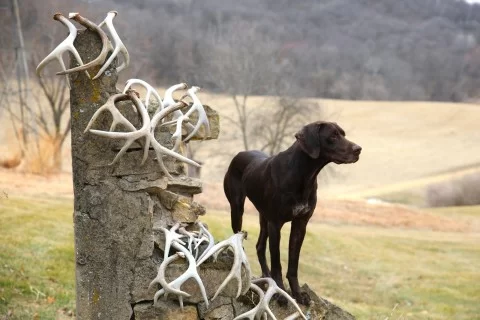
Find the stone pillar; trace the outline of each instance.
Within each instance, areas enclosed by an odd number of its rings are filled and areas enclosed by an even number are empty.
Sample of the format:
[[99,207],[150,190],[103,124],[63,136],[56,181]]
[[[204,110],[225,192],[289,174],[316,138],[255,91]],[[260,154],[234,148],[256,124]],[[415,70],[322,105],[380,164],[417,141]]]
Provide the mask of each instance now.
[[[141,167],[142,151],[140,145],[133,144],[130,150],[114,166],[108,166],[124,143],[83,132],[95,111],[104,104],[109,96],[117,92],[116,61],[99,79],[91,81],[82,71],[71,76],[71,123],[73,179],[74,187],[74,216],[76,269],[77,319],[105,319],[126,320],[133,319],[133,309],[139,301],[150,303],[156,290],[148,290],[148,285],[155,276],[163,253],[161,249],[161,235],[158,229],[179,222],[195,222],[199,214],[203,214],[205,210],[193,201],[193,195],[202,191],[201,182],[185,177],[185,166],[169,156],[163,159],[174,179],[170,180],[163,176],[151,150],[147,162]],[[78,34],[75,45],[83,60],[87,62],[95,58],[101,50],[101,42],[97,35],[89,31],[83,31]],[[94,123],[94,128],[108,130],[112,117],[106,112]],[[119,110],[130,120],[139,119],[129,103],[124,103]],[[167,147],[171,145],[170,132],[157,132],[158,141]],[[214,126],[213,135],[218,135],[218,115],[209,108],[209,113]],[[99,68],[90,73],[95,75]]]

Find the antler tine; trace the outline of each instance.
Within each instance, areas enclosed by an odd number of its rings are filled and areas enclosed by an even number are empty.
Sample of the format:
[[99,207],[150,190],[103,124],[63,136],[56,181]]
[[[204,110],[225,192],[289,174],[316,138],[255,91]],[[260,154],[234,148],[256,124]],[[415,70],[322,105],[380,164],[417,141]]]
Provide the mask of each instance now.
[[[178,295],[179,300],[181,308],[183,309],[183,297],[186,297],[186,293],[180,290],[181,285],[189,279],[193,277],[199,286],[202,296],[207,308],[209,304],[208,299],[205,288],[201,279],[198,273],[196,265],[195,260],[191,252],[190,252],[176,241],[171,244],[177,250],[181,252],[176,254],[176,255],[180,254],[187,259],[188,263],[188,269],[180,276],[176,279],[169,283],[166,283],[165,278],[165,268],[170,262],[174,260],[173,258],[164,259],[169,263],[163,263],[156,278],[151,284],[161,281],[162,289],[157,292],[154,297],[155,303],[162,294],[168,295],[169,293],[173,293]],[[163,274],[159,274],[161,270]]]
[[211,249],[215,244],[214,242],[214,238],[213,236],[203,224],[204,223],[198,222],[197,223],[201,230],[201,234],[205,234],[208,238],[209,243],[207,247],[197,261],[201,260]]
[[249,263],[245,253],[243,249],[243,241],[245,237],[245,232],[240,232],[235,234],[228,239],[220,242],[212,247],[203,257],[197,262],[197,266],[201,265],[207,259],[214,254],[217,255],[226,248],[230,247],[234,253],[234,260],[232,268],[229,274],[217,290],[212,300],[216,298],[221,291],[222,291],[232,278],[236,278],[238,285],[237,293],[236,297],[238,298],[242,292],[242,266],[244,266],[247,274],[246,277],[249,281],[251,276],[251,272]]
[[[260,310],[261,304],[259,303],[252,309],[240,315],[233,319],[234,320],[238,320],[247,318],[247,319],[251,320],[255,320],[257,317],[257,315],[262,317],[265,312],[264,310]],[[265,295],[261,288],[256,285],[253,283],[250,284],[250,289],[251,289],[256,292],[259,296],[259,301],[261,302],[264,298]]]
[[[37,76],[40,76],[42,69],[51,61],[55,59],[60,63],[63,72],[66,68],[62,58],[62,54],[67,51],[71,52],[76,60],[80,65],[83,65],[83,62],[78,52],[74,46],[73,43],[77,35],[77,30],[75,26],[65,17],[60,13],[56,13],[52,19],[59,21],[69,29],[69,34],[66,39],[59,44],[51,53],[40,62],[36,69]],[[71,90],[71,85],[67,75],[66,77],[68,86]],[[87,71],[86,72],[87,76],[90,77]]]
[[287,317],[286,319],[295,319],[291,317],[293,317],[298,313],[297,317],[300,316],[304,319],[307,319],[300,308],[295,300],[286,292],[277,286],[276,282],[271,278],[261,278],[253,280],[252,281],[253,284],[257,284],[266,282],[268,284],[268,288],[264,296],[261,300],[258,305],[259,307],[259,311],[262,310],[266,312],[274,319],[276,319],[268,305],[272,297],[277,293],[283,296],[292,303],[295,308],[296,308],[297,312]]
[[89,122],[84,132],[85,134],[89,130],[95,121],[98,117],[103,111],[107,110],[111,113],[113,120],[110,129],[112,132],[118,124],[122,124],[127,127],[131,131],[135,131],[136,129],[118,110],[115,105],[116,102],[125,101],[130,99],[128,95],[124,94],[115,94],[110,96],[105,104],[98,109],[96,111]]
[[192,253],[193,253],[192,248],[192,244],[195,238],[196,238],[196,234],[188,231],[184,228],[186,227],[180,227],[179,229],[179,233],[187,237],[188,237],[188,244],[187,242],[188,250]]
[[177,223],[171,227],[170,230],[163,228],[161,229],[164,231],[165,237],[164,258],[164,260],[166,260],[168,256],[170,249],[171,245],[176,242],[181,243],[179,244],[186,245],[184,244],[186,243],[179,239],[181,239],[182,235],[181,235],[175,232],[177,231],[181,224]]
[[78,13],[70,13],[68,18],[75,20],[80,24],[84,26],[91,31],[96,32],[102,40],[102,49],[98,57],[91,61],[86,64],[73,68],[57,73],[57,75],[62,75],[71,73],[83,70],[86,70],[94,66],[100,65],[104,63],[110,47],[111,47],[107,36],[104,31],[97,26],[88,19],[83,17]]
[[153,94],[159,105],[155,113],[155,114],[164,109],[164,105],[162,100],[159,94],[158,93],[151,85],[144,81],[140,79],[129,79],[126,83],[123,93],[125,93],[132,85],[137,84],[138,84],[144,87],[147,91],[145,98],[145,105],[148,110],[151,93],[152,94]]
[[201,293],[207,308],[209,304],[207,295],[206,290],[200,277],[198,273],[197,268],[196,262],[192,254],[184,247],[175,241],[172,245],[176,249],[184,253],[187,259],[189,266],[186,272],[180,277],[175,280],[179,283],[178,287],[182,284],[187,280],[191,278],[194,278],[199,286],[200,287]]
[[158,299],[161,295],[165,294],[165,298],[171,293],[179,296],[179,300],[182,310],[183,308],[183,297],[190,297],[191,295],[185,292],[175,288],[166,282],[165,272],[167,267],[174,261],[178,260],[180,258],[185,258],[185,254],[177,252],[176,254],[171,256],[164,260],[161,264],[157,275],[155,279],[150,283],[148,288],[151,289],[155,283],[159,283],[162,287],[162,289],[157,291],[154,296],[154,304],[157,304]]
[[174,99],[173,98],[173,92],[177,91],[178,90],[187,89],[188,87],[189,86],[185,83],[180,83],[170,87],[165,91],[164,98],[164,103],[165,107],[167,107],[176,103]]
[[108,67],[114,59],[118,54],[118,53],[122,53],[124,60],[121,65],[117,67],[117,73],[128,67],[130,60],[129,54],[125,46],[121,40],[113,25],[113,18],[119,13],[116,11],[110,11],[107,15],[103,22],[98,25],[99,29],[105,23],[114,41],[115,47],[112,53],[107,61],[103,65],[93,79],[94,80],[98,78]]
[[[198,167],[202,167],[198,163],[179,154],[169,149],[164,147],[155,139],[151,139],[151,144],[155,151],[157,156],[157,160],[162,168],[165,168],[163,162],[161,158],[162,154],[166,154],[175,158],[180,161]],[[159,112],[152,118],[151,125],[151,135],[153,136],[155,128],[160,120],[168,114],[185,106],[185,102],[179,101],[174,105],[167,107]],[[169,177],[171,176],[166,169],[163,169],[165,174]]]
[[[149,137],[150,129],[150,119],[146,109],[141,101],[134,92],[130,90],[126,93],[130,99],[134,104],[141,115],[142,119],[142,128],[131,132],[109,132],[98,130],[90,129],[90,132],[97,135],[110,138],[121,139],[127,139],[124,145],[118,153],[110,165],[115,164],[118,160],[127,150],[134,141],[142,137]],[[149,149],[149,143],[146,141],[144,149]]]
[[200,90],[200,87],[192,86],[187,92],[187,94],[182,97],[182,99],[188,95],[192,98],[193,104],[189,110],[185,113],[185,117],[189,117],[196,110],[198,114],[198,121],[194,128],[190,133],[182,142],[186,142],[190,140],[198,131],[203,124],[205,127],[205,133],[204,138],[211,135],[209,122],[204,108],[202,104],[195,93]]

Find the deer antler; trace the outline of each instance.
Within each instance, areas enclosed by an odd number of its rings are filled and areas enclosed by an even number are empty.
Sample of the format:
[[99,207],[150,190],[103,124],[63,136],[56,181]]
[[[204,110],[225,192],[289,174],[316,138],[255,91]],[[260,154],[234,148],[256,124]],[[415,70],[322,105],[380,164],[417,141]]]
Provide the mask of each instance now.
[[197,261],[201,260],[211,249],[215,244],[213,235],[207,229],[200,221],[196,223],[199,225],[200,229],[200,235],[206,235],[208,239],[208,245],[206,249],[204,250],[202,254]]
[[[123,93],[130,89],[132,85],[137,84],[138,84],[144,87],[147,91],[145,98],[145,105],[147,109],[148,110],[151,94],[153,94],[159,105],[155,113],[155,114],[164,109],[164,103],[163,103],[161,98],[157,91],[149,84],[146,82],[140,79],[129,79],[126,83]],[[171,105],[174,105],[175,103],[171,104],[170,103],[167,107]],[[173,112],[177,112],[181,112],[178,110]]]
[[125,46],[121,40],[113,25],[113,18],[119,13],[116,11],[110,11],[105,19],[97,26],[100,28],[105,24],[111,35],[114,41],[115,47],[111,55],[107,61],[103,65],[93,79],[94,80],[98,78],[108,67],[114,59],[118,54],[118,53],[122,53],[124,60],[122,64],[117,67],[117,73],[128,67],[130,60],[128,52]]
[[[185,243],[179,239],[183,237],[175,232],[179,228],[180,224],[176,223],[170,230],[163,228],[166,237],[165,244],[165,258],[161,265],[157,276],[150,284],[149,289],[154,283],[159,283],[162,285],[162,289],[156,292],[154,299],[155,304],[159,297],[164,294],[166,296],[170,293],[178,295],[181,308],[183,309],[183,297],[189,297],[189,294],[180,290],[181,285],[190,278],[194,278],[197,282],[199,286],[206,305],[208,308],[208,300],[205,288],[201,279],[198,273],[195,259],[190,251],[184,247]],[[189,264],[188,268],[181,276],[169,283],[166,282],[165,277],[165,270],[168,265],[180,256],[186,258]],[[168,254],[170,247],[170,245],[180,252],[173,256],[168,258]]]
[[[108,138],[119,139],[125,139],[126,141],[124,145],[118,153],[110,165],[115,164],[131,145],[135,141],[145,136],[145,144],[142,165],[148,157],[148,151],[151,144],[156,154],[160,167],[167,177],[172,178],[165,166],[162,159],[163,154],[171,156],[183,162],[199,167],[199,164],[169,149],[164,147],[155,139],[154,132],[158,122],[168,114],[185,106],[181,101],[170,107],[162,110],[156,114],[150,119],[146,108],[133,90],[129,90],[125,93],[135,106],[142,119],[142,126],[139,130],[130,125],[125,125],[130,129],[135,128],[130,132],[114,132],[91,129],[92,119],[87,127],[91,133]],[[123,124],[127,120],[122,116],[120,116],[118,110],[112,112],[114,105],[110,99],[108,100],[105,108],[111,111],[114,116],[114,123],[112,127],[119,121]],[[98,117],[99,110],[98,109],[93,118]]]
[[110,96],[105,104],[98,109],[96,111],[89,122],[84,132],[85,134],[89,130],[95,121],[98,117],[103,111],[107,110],[112,114],[113,120],[109,131],[113,131],[118,124],[121,124],[131,131],[135,131],[136,129],[119,111],[116,107],[114,103],[122,101],[130,100],[130,97],[126,94],[115,94]]
[[[251,272],[249,263],[246,255],[243,249],[243,241],[246,237],[246,233],[240,232],[235,234],[228,239],[220,242],[215,245],[197,262],[197,266],[201,265],[205,261],[211,256],[213,255],[215,260],[217,259],[219,253],[221,253],[224,249],[229,248],[234,252],[234,260],[232,268],[229,274],[217,290],[212,300],[216,298],[221,291],[222,291],[232,278],[236,278],[238,286],[236,297],[238,298],[242,292],[242,266],[244,266],[246,273],[246,277],[249,281],[251,277]],[[248,289],[244,289],[245,293]]]
[[[258,304],[254,308],[249,311],[238,316],[233,320],[248,319],[252,320],[263,317],[267,318],[265,314],[268,314],[273,320],[277,320],[275,316],[269,307],[269,303],[273,296],[277,293],[287,298],[294,306],[298,310],[293,314],[288,316],[285,320],[292,320],[301,317],[306,320],[307,319],[294,299],[289,296],[285,291],[278,287],[274,280],[270,278],[260,278],[252,281],[250,288],[256,292],[259,296],[260,300]],[[266,282],[268,285],[268,290],[264,293],[257,285],[257,284]]]
[[193,85],[187,92],[187,94],[182,97],[181,100],[187,96],[191,97],[193,101],[193,104],[190,109],[186,112],[184,116],[188,118],[193,112],[197,111],[198,115],[198,121],[194,128],[190,133],[183,141],[186,142],[190,140],[198,131],[202,125],[205,126],[205,133],[204,138],[210,135],[210,127],[207,115],[203,106],[196,94],[201,88]]
[[[163,124],[164,125],[169,125],[176,124],[176,129],[172,136],[175,141],[174,146],[171,150],[178,151],[179,148],[182,141],[182,126],[184,122],[189,131],[192,131],[194,128],[194,126],[188,122],[189,118],[183,114],[180,110],[176,110],[173,114],[172,120]],[[173,92],[179,90],[188,88],[188,85],[185,83],[181,83],[172,86],[165,91],[164,100],[164,104],[166,107],[175,103],[175,101],[173,98]],[[186,96],[184,95],[181,100]]]
[[98,57],[86,64],[57,73],[57,75],[62,75],[84,70],[86,70],[94,66],[101,65],[103,64],[105,60],[111,45],[105,32],[89,20],[83,17],[78,13],[70,13],[69,18],[74,20],[88,29],[92,31],[97,33],[101,39],[102,43],[102,48],[100,53]]
[[171,227],[170,230],[163,228],[161,229],[164,231],[165,237],[164,258],[164,260],[166,260],[168,256],[170,249],[171,245],[176,242],[181,243],[179,244],[186,245],[184,244],[186,243],[181,240],[180,240],[183,236],[175,232],[180,228],[180,223],[177,223]]
[[[58,21],[65,25],[69,30],[69,34],[66,39],[62,42],[46,57],[40,62],[36,69],[36,73],[39,77],[42,69],[52,60],[57,59],[63,71],[67,70],[66,69],[64,62],[62,58],[62,54],[67,51],[71,52],[78,63],[82,66],[83,62],[78,52],[74,46],[73,43],[77,35],[78,30],[76,28],[69,20],[60,13],[55,13],[53,19]],[[67,84],[71,90],[71,86],[67,74]],[[88,77],[90,77],[87,71],[86,73]]]
[[178,252],[177,253],[169,257],[162,262],[159,268],[158,274],[154,280],[150,283],[149,288],[150,290],[154,284],[159,283],[162,287],[162,289],[156,292],[154,298],[154,303],[156,303],[159,297],[163,294],[165,294],[165,298],[171,293],[177,295],[179,299],[180,305],[183,311],[183,297],[190,297],[191,295],[185,292],[175,288],[173,282],[169,285],[166,281],[165,272],[168,265],[180,258],[185,258],[185,254]]

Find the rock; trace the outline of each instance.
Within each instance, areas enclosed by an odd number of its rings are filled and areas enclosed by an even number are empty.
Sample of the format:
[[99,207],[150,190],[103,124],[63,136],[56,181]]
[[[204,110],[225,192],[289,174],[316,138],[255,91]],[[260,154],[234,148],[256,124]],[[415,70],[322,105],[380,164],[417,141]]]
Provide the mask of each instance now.
[[355,320],[354,316],[335,305],[324,299],[320,297],[314,292],[313,292],[306,283],[300,288],[309,295],[312,300],[314,304],[310,312],[313,319],[330,320]]
[[173,179],[168,181],[167,189],[173,192],[185,195],[192,195],[197,194],[202,192],[202,185],[201,180],[183,176],[181,177],[176,177]]
[[193,202],[189,197],[179,196],[177,200],[172,209],[172,216],[175,221],[180,222],[193,223],[197,220],[198,216],[206,214],[205,208],[196,202]]
[[234,311],[232,302],[232,298],[224,297],[217,297],[216,299],[210,302],[208,308],[204,302],[198,303],[198,313],[201,319],[210,320],[229,320],[234,318]]
[[195,306],[184,306],[183,312],[175,302],[159,300],[154,307],[152,302],[137,303],[134,307],[133,312],[134,310],[135,320],[175,320],[179,319],[186,320],[197,320],[198,318],[197,310]]
[[138,191],[144,191],[153,194],[161,194],[162,191],[166,190],[168,184],[166,178],[162,179],[159,179],[151,181],[147,180],[144,180],[131,182],[126,179],[118,179],[118,185],[122,190],[127,191],[133,192]]

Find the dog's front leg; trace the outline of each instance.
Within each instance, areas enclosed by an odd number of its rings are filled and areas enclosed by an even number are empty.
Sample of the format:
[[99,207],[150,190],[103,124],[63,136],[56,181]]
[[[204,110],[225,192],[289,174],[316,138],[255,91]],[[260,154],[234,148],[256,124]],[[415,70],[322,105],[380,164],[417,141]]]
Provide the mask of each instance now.
[[287,277],[292,293],[293,298],[298,302],[304,305],[308,305],[310,301],[310,297],[306,293],[302,293],[300,289],[298,278],[298,267],[301,247],[305,236],[308,219],[297,219],[292,221],[291,231],[290,235],[289,244],[289,253],[288,264]]

